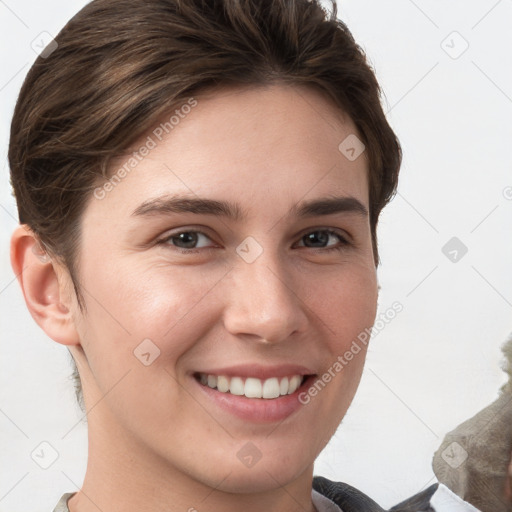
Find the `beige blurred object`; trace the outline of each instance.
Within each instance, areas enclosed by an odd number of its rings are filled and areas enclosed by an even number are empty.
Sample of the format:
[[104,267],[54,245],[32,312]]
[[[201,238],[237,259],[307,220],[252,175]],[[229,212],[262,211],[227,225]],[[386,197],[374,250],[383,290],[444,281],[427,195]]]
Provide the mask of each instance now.
[[484,512],[512,512],[512,346],[512,334],[502,348],[505,358],[504,370],[509,374],[509,380],[501,389],[498,399],[447,434],[433,457],[433,470],[438,480],[459,496]]
[[512,456],[509,464],[507,480],[506,485],[506,493],[505,493],[508,500],[512,501]]

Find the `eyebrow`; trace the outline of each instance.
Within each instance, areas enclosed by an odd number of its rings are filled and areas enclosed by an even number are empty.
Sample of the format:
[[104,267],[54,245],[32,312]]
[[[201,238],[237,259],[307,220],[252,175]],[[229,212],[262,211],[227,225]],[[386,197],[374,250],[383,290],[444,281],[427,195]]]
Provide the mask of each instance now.
[[[241,221],[247,217],[242,207],[237,203],[227,201],[196,197],[170,196],[161,196],[145,201],[132,212],[132,216],[148,216],[177,213],[204,214],[227,218],[236,221]],[[302,218],[329,215],[340,213],[354,213],[364,217],[368,217],[368,209],[357,199],[350,196],[339,197],[331,196],[298,203],[291,208],[290,214]]]

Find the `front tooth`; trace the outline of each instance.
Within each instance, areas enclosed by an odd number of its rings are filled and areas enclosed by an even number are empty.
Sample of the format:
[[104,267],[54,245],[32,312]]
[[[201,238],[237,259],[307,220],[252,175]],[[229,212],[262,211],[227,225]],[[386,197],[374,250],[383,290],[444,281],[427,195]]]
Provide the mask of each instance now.
[[289,382],[288,377],[285,377],[281,380],[280,385],[280,395],[286,395],[288,392]]
[[262,397],[266,399],[270,399],[279,397],[280,393],[280,387],[279,382],[277,378],[270,378],[264,381],[262,392]]
[[229,385],[230,383],[228,377],[222,375],[217,377],[217,387],[218,391],[222,392],[226,392],[228,391],[230,386]]
[[290,380],[289,385],[288,394],[290,394],[296,391],[300,385],[301,381],[301,377],[297,375],[294,375]]
[[231,378],[230,388],[229,386],[230,393],[236,395],[240,395],[240,396],[244,394],[244,383],[241,377],[233,377],[234,378]]
[[247,378],[245,382],[244,393],[246,397],[253,398],[262,398],[262,385],[260,380],[255,378]]
[[218,387],[217,386],[217,377],[214,375],[208,375],[207,379],[207,383],[209,387],[214,388]]

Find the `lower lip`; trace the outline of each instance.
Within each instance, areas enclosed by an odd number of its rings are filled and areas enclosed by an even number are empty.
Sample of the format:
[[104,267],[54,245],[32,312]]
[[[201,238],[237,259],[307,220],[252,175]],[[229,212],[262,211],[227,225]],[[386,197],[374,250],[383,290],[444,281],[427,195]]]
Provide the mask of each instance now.
[[229,393],[220,392],[216,389],[211,388],[202,384],[192,377],[196,384],[207,397],[214,401],[220,408],[241,419],[255,423],[268,423],[282,421],[303,406],[298,397],[300,393],[308,389],[315,376],[311,375],[305,379],[301,386],[293,393],[288,395],[284,395],[278,398],[268,399],[249,398]]

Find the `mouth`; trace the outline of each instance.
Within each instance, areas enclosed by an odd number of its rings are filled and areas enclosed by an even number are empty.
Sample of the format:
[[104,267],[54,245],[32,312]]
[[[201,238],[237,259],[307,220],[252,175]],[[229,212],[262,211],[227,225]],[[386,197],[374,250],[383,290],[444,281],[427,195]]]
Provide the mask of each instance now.
[[194,377],[201,385],[215,390],[219,392],[248,398],[269,400],[293,394],[300,388],[309,375],[303,375],[297,374],[281,377],[271,377],[264,379],[253,377],[232,376],[211,374],[196,372]]
[[235,366],[197,370],[190,375],[200,395],[206,399],[205,406],[214,417],[218,414],[227,415],[231,420],[234,416],[243,420],[243,425],[252,424],[268,424],[282,421],[298,412],[304,405],[300,399],[300,394],[308,389],[313,383],[316,375],[310,368],[292,364],[285,364],[269,366],[264,366],[257,364],[242,364]]

